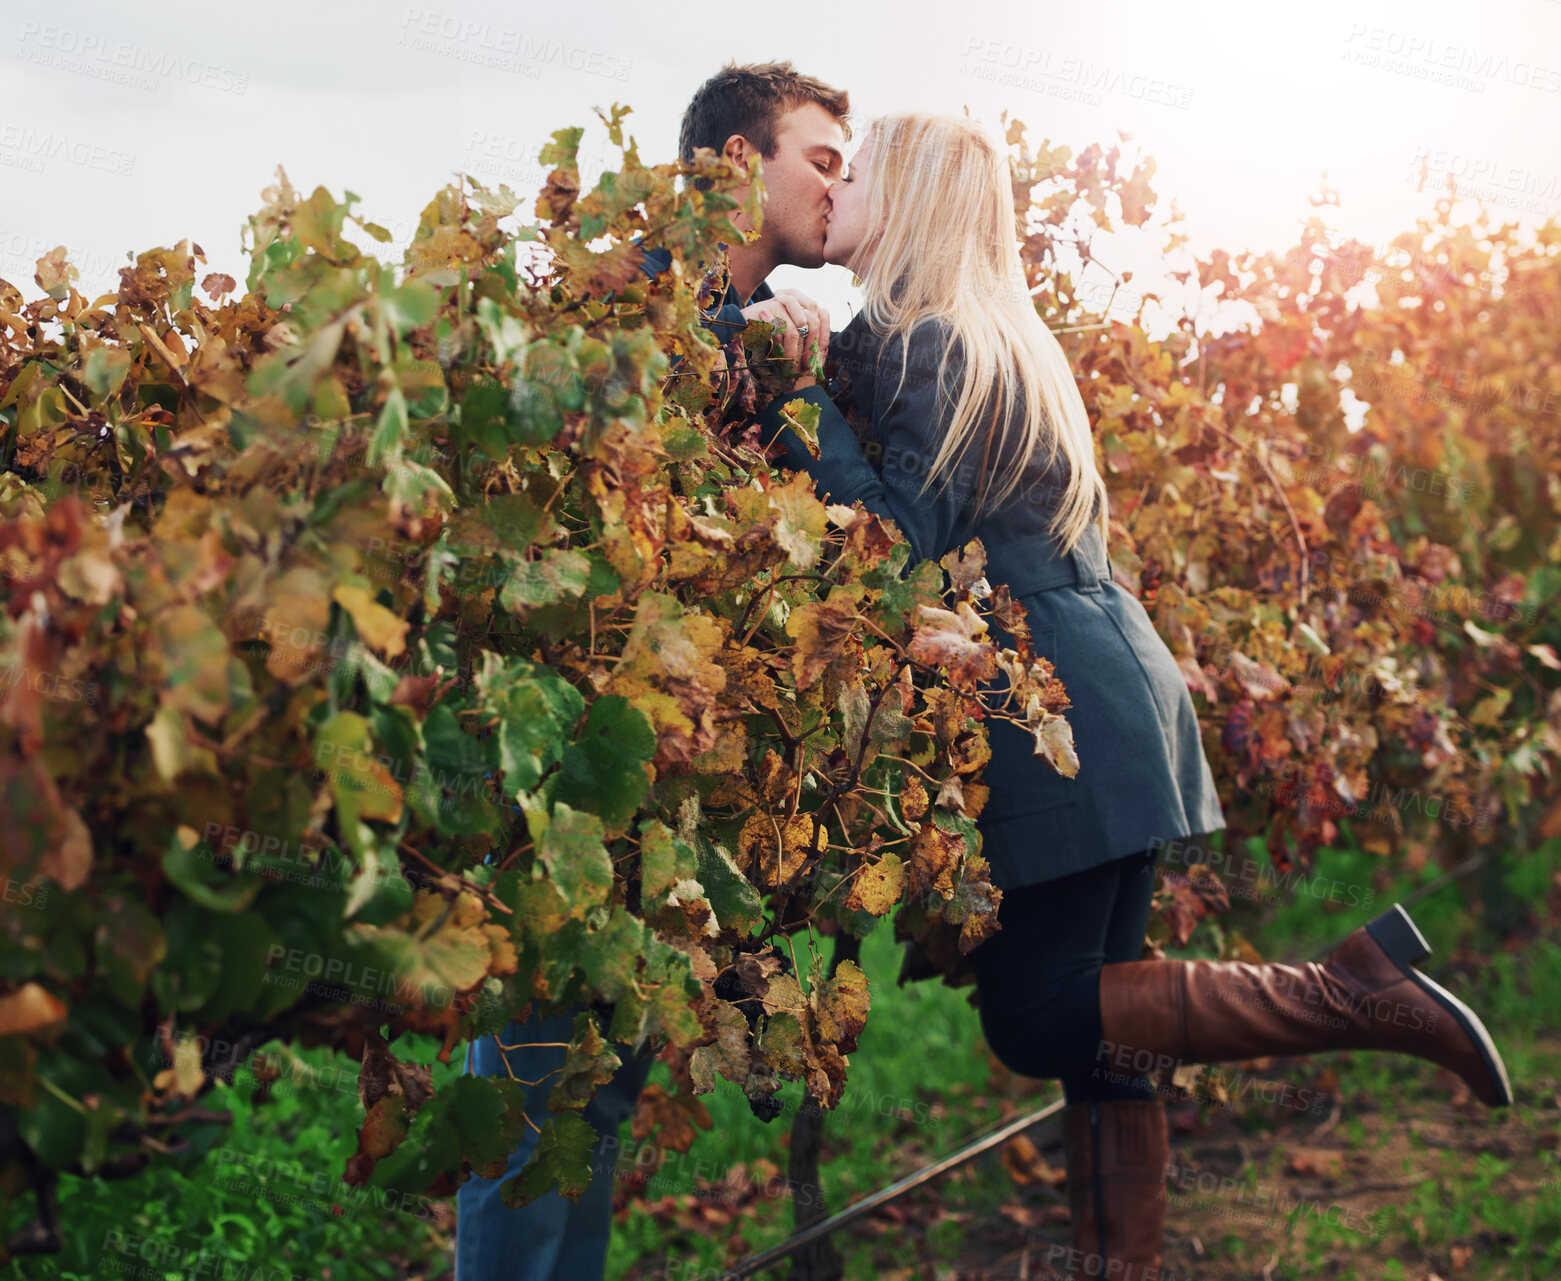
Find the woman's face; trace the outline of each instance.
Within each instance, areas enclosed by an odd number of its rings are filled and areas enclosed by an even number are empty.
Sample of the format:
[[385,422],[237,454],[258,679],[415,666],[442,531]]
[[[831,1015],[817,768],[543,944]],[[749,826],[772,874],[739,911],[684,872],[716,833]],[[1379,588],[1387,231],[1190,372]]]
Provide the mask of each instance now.
[[[868,176],[875,136],[870,131],[850,161],[847,176],[832,186],[829,195],[830,207],[825,219],[824,261],[849,267],[860,277],[870,262],[876,236],[868,237],[868,213],[870,189]],[[862,258],[853,264],[852,257],[863,249]]]

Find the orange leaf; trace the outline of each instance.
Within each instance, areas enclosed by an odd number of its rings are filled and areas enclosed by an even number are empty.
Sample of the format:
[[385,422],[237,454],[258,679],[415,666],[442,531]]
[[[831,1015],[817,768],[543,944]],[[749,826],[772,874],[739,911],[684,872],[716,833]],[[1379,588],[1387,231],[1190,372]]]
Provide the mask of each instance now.
[[35,982],[28,982],[19,989],[0,998],[0,1036],[27,1033],[61,1022],[67,1017],[67,1008],[61,1000]]

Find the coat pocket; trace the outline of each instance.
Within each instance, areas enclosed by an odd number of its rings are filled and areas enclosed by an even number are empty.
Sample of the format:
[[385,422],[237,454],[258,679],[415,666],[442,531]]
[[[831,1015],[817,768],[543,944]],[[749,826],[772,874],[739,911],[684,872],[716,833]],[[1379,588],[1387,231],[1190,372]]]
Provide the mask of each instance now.
[[[1077,804],[1082,785],[1079,779],[1060,776],[1042,756],[1036,755],[1033,734],[1007,721],[989,720],[987,724],[992,753],[981,779],[990,789],[990,795],[978,821],[999,821],[1022,815],[1034,814]],[[1032,629],[1032,645],[1037,654],[1050,660],[1056,666],[1058,678],[1067,682],[1055,626]],[[1076,706],[1064,714],[1077,716]]]

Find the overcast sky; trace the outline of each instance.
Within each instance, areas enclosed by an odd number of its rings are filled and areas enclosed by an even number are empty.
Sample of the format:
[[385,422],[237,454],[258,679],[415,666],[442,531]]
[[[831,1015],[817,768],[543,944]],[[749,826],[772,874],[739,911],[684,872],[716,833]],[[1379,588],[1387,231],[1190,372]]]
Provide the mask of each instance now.
[[[1532,228],[1561,210],[1561,1],[1500,0],[1490,5],[1321,0],[1306,7],[1200,0],[1179,4],[840,2],[818,5],[678,6],[598,0],[573,5],[335,0],[44,3],[8,0],[0,17],[0,273],[34,298],[33,260],[65,243],[89,296],[114,284],[125,254],[194,237],[214,269],[245,277],[239,232],[281,163],[297,188],[357,192],[363,211],[406,241],[426,201],[461,169],[531,195],[543,179],[536,152],[556,127],[590,125],[582,155],[588,179],[602,168],[604,136],[591,108],[632,105],[631,129],[647,162],[673,159],[681,110],[691,90],[728,59],[791,58],[800,69],[850,90],[856,120],[903,108],[971,113],[994,126],[1003,109],[1029,124],[1031,137],[1079,148],[1132,133],[1127,155],[1153,155],[1163,210],[1176,198],[1194,248],[1288,248],[1326,178],[1342,204],[1323,213],[1340,230],[1380,245],[1430,211],[1434,195],[1414,191],[1420,156],[1485,195],[1488,208]],[[856,296],[842,268],[810,273],[784,269],[773,279],[819,296],[843,326]],[[1164,262],[1159,234],[1096,247],[1111,267],[1134,269],[1139,286]]]

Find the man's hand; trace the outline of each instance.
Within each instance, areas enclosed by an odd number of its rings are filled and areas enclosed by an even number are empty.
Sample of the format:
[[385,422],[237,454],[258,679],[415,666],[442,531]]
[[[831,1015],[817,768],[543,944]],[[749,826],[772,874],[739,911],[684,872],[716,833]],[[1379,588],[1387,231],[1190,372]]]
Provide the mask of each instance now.
[[775,297],[740,310],[745,319],[762,321],[775,325],[780,329],[785,356],[803,373],[793,384],[792,391],[816,385],[815,372],[820,372],[830,336],[828,311],[813,300],[795,290],[783,289],[775,292]]

